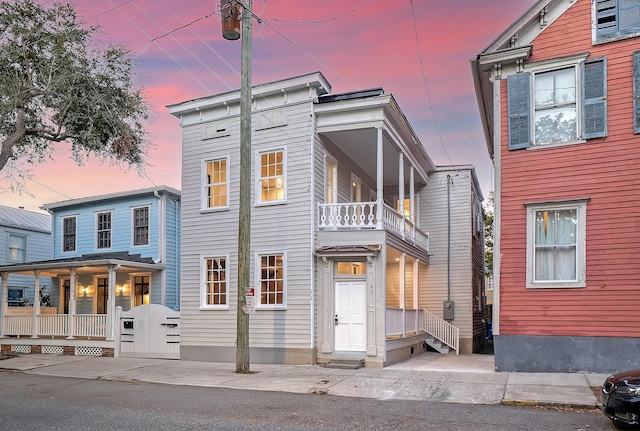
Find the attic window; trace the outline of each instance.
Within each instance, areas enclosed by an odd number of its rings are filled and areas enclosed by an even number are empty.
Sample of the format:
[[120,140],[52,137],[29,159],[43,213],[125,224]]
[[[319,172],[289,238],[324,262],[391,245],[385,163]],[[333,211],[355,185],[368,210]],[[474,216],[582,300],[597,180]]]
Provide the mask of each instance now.
[[228,122],[224,121],[219,122],[209,123],[202,126],[202,134],[201,139],[204,140],[209,139],[226,136],[230,136],[230,131],[228,126]]
[[594,11],[594,16],[595,26],[594,43],[605,42],[616,39],[636,36],[640,34],[640,0],[596,0]]

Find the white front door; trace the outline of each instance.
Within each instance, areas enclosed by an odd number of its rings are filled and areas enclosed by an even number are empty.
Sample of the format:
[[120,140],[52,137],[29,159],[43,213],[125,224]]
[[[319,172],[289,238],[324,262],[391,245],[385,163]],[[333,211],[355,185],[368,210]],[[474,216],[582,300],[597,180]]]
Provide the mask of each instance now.
[[365,294],[365,282],[361,282],[337,282],[335,286],[335,351],[366,351]]

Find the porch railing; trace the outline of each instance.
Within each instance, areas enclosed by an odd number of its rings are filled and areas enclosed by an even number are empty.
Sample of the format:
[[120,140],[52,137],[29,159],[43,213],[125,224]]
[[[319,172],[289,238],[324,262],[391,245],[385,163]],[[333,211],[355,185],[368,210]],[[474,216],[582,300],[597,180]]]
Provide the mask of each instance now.
[[350,202],[352,203],[318,204],[318,226],[320,230],[343,230],[376,229],[380,227],[410,243],[427,251],[429,247],[429,235],[416,227],[414,223],[388,205],[382,204],[382,216],[378,216],[377,204],[373,202]]
[[406,309],[387,307],[386,309],[385,322],[386,337],[393,337],[411,335],[417,334],[421,328],[420,323],[421,321],[420,310],[414,309]]
[[[74,323],[74,331],[71,335],[68,327],[69,317],[67,314],[45,314],[37,316],[37,330],[36,335],[40,337],[60,337],[64,336],[105,338],[107,335],[107,314],[79,314],[73,315]],[[4,320],[4,332],[5,336],[33,336],[33,315],[19,314],[21,315],[5,315]]]
[[426,310],[421,310],[423,317],[423,330],[444,344],[455,350],[456,354],[459,354],[459,329],[451,324]]

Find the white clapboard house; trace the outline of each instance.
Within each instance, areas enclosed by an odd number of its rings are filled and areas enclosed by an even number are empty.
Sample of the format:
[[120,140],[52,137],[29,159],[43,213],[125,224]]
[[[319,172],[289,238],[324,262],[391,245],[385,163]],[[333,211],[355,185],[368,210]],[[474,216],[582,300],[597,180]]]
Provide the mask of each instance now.
[[[384,366],[424,352],[428,344],[444,352],[470,352],[478,350],[485,338],[483,319],[483,248],[482,197],[473,166],[436,167],[392,95],[378,89],[331,95],[331,86],[321,73],[313,73],[252,87],[251,279],[255,292],[255,312],[250,315],[250,362],[300,364],[350,360],[371,366]],[[169,111],[180,120],[183,133],[181,312],[181,359],[235,362],[237,295],[237,267],[240,159],[240,90],[217,94],[168,106]]]

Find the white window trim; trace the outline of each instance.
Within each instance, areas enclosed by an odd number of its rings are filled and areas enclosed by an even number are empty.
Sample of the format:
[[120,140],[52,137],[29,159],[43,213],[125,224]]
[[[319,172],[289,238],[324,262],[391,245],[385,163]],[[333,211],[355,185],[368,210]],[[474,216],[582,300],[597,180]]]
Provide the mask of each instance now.
[[[61,253],[67,254],[74,253],[78,252],[78,214],[74,215],[67,215],[60,218],[61,222],[60,226],[61,230]],[[70,219],[74,217],[76,221],[75,224],[76,229],[75,232],[75,239],[74,250],[64,251],[65,242],[64,237],[65,237],[64,222],[66,219]]]
[[[116,281],[115,290],[115,294],[116,298],[120,296],[121,297],[126,297],[128,294],[130,306],[130,310],[134,308],[135,306],[134,278],[137,276],[145,276],[149,277],[149,304],[152,304],[152,289],[153,277],[151,272],[135,272],[129,274],[129,278],[128,293],[125,284],[118,285]],[[117,290],[121,289],[120,292]]]
[[[278,148],[274,148],[266,150],[256,151],[255,156],[255,206],[265,206],[285,204],[287,203],[287,191],[288,187],[287,168],[287,162],[288,154],[286,145]],[[262,194],[261,185],[261,155],[265,153],[270,153],[272,152],[282,152],[283,156],[282,160],[283,166],[283,180],[284,182],[283,199],[270,201],[262,201],[261,198]]]
[[[553,202],[525,203],[527,214],[526,237],[527,237],[526,260],[526,288],[581,288],[586,287],[586,210],[588,199],[571,200]],[[564,210],[566,209],[575,209],[577,213],[578,225],[577,229],[576,250],[576,281],[550,281],[534,282],[535,231],[535,215],[536,211],[545,210]]]
[[[107,290],[108,288],[108,280],[109,276],[107,272],[107,274],[97,274],[92,276],[93,280],[91,288],[90,296],[92,303],[92,314],[97,314],[97,307],[98,295],[97,291],[98,283],[98,279],[103,278],[107,278]],[[89,295],[87,291],[82,298],[89,297]],[[88,290],[88,285],[83,287]],[[76,289],[80,288],[76,285]],[[107,302],[109,299],[107,297]],[[80,298],[76,298],[77,300]]]
[[[349,196],[350,202],[362,202],[362,180],[358,176],[351,172],[350,178],[349,189]],[[354,182],[356,185],[356,191],[360,196],[354,196],[354,190],[353,186]]]
[[[338,169],[339,167],[337,159],[330,155],[331,154],[326,154],[325,157],[325,197],[325,203],[330,204],[334,204],[338,202]],[[328,191],[329,185],[329,174],[328,169],[330,164],[334,168],[331,173],[332,179],[331,177],[332,183],[333,197],[332,201],[329,201]]]
[[[229,310],[230,296],[230,281],[229,254],[220,254],[210,253],[212,254],[200,255],[200,303],[199,310]],[[227,290],[227,304],[223,305],[207,304],[206,299],[205,283],[206,265],[205,263],[207,259],[215,259],[218,258],[223,258],[226,260]]]
[[[7,257],[6,261],[9,263],[23,263],[28,261],[28,235],[23,234],[15,232],[7,232],[6,242],[6,257]],[[11,258],[10,245],[10,237],[19,237],[24,239],[24,260],[14,259]]]
[[[256,310],[287,310],[287,252],[281,250],[279,251],[263,251],[255,254],[255,267],[254,284],[256,299],[256,304],[255,306]],[[283,257],[283,304],[261,304],[261,256],[282,255]]]
[[[148,247],[151,242],[151,205],[146,204],[144,205],[139,205],[131,207],[131,239],[130,237],[131,243],[131,247],[134,248]],[[148,211],[148,226],[147,224],[148,232],[148,239],[146,244],[141,244],[135,245],[135,210],[142,209],[147,207]],[[112,231],[113,229],[113,218],[112,220]],[[113,232],[112,234],[112,245],[113,243]]]
[[[224,156],[213,158],[202,159],[201,164],[201,172],[200,191],[201,201],[200,205],[202,213],[209,212],[225,211],[230,209],[230,199],[231,193],[230,186],[231,182],[230,161],[230,155],[224,155]],[[226,160],[227,178],[226,184],[227,186],[227,206],[209,207],[206,190],[208,186],[207,179],[207,163],[212,162],[219,161],[222,160]]]
[[[113,210],[100,210],[95,212],[94,219],[94,247],[96,251],[113,250],[114,238],[113,232],[114,228],[114,223]],[[110,213],[111,215],[110,220],[111,224],[110,229],[110,247],[106,248],[98,248],[99,243],[98,238],[98,225],[99,227],[98,218],[99,214],[103,214],[104,213]]]
[[[578,144],[587,142],[582,137],[582,105],[583,101],[582,88],[582,76],[580,64],[586,59],[589,53],[581,53],[581,54],[531,63],[526,64],[525,69],[531,73],[530,86],[530,127],[531,145],[526,149],[530,150]],[[535,127],[535,75],[541,73],[549,72],[570,67],[574,67],[575,71],[576,111],[576,139],[566,142],[558,143],[536,144]]]

